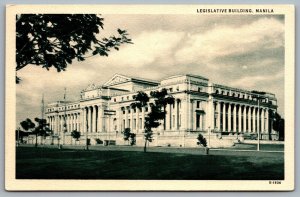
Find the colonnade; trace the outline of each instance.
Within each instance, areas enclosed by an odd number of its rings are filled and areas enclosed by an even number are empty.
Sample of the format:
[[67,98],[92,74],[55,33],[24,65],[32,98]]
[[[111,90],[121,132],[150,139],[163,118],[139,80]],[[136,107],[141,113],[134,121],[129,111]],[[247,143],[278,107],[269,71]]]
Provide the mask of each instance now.
[[81,119],[82,123],[82,132],[90,132],[90,133],[107,131],[107,127],[108,128],[105,123],[106,119],[104,115],[104,110],[106,107],[102,105],[91,105],[93,106],[88,106],[81,109],[82,111],[82,115]]
[[[260,133],[268,133],[270,124],[269,117],[269,109],[265,107],[261,106],[260,107],[252,105],[220,101],[215,101],[212,106],[203,101],[200,102],[206,103],[204,107],[203,106],[199,107],[196,103],[201,101],[194,100],[187,102],[184,100],[176,99],[174,104],[168,104],[165,109],[166,111],[166,115],[165,120],[161,120],[161,125],[156,129],[159,131],[194,130],[206,130],[209,124],[216,131],[222,132],[245,133],[257,133],[259,129]],[[76,130],[83,132],[102,132],[115,131],[122,132],[125,128],[129,128],[137,133],[143,131],[144,129],[145,116],[150,112],[150,106],[144,107],[140,109],[131,107],[131,105],[114,106],[111,108],[116,110],[116,114],[109,117],[104,114],[104,110],[108,107],[102,104],[98,105],[87,106],[76,112],[66,114],[66,119],[64,121],[64,115],[52,115],[47,117],[50,128],[55,133],[64,131],[64,122],[66,121],[66,131],[69,132]],[[209,116],[207,112],[209,107],[212,108],[212,112]]]
[[[122,106],[118,111],[117,109],[117,114],[115,122],[113,123],[115,129],[123,131],[125,127],[126,128],[130,128],[133,131],[137,132],[137,133],[144,130],[144,126],[145,118],[146,114],[150,112],[151,109],[149,105],[140,109],[136,108],[136,109],[132,108],[129,104],[129,106]],[[166,109],[165,107],[166,113],[165,120],[161,120],[161,125],[156,129],[160,131],[167,130],[177,130],[180,128],[181,120],[180,111],[181,105],[181,101],[177,98],[174,103],[175,104],[167,104]]]
[[[49,127],[54,133],[63,132],[64,130],[64,123],[66,123],[66,130],[67,132],[71,132],[74,130],[80,131],[81,127],[80,114],[79,112],[74,112],[72,113],[67,113],[66,116],[63,114],[62,116],[61,114],[49,116],[46,118],[48,119],[47,122],[49,123]],[[65,120],[64,119],[65,116],[66,117]]]
[[268,133],[269,129],[269,113],[268,108],[255,106],[251,105],[240,104],[225,102],[214,102],[214,126],[215,130],[225,132],[242,132],[257,133],[259,129],[260,133]]

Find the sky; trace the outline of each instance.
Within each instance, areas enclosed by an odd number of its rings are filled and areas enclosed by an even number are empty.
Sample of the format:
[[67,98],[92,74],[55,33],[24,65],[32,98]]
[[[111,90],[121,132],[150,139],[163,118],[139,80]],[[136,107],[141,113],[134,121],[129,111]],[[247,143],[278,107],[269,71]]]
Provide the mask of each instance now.
[[117,35],[117,28],[126,29],[134,44],[122,45],[119,51],[111,51],[108,57],[95,56],[88,58],[83,62],[74,61],[67,68],[65,72],[58,72],[53,68],[48,71],[34,65],[29,65],[18,72],[18,76],[23,80],[17,86],[16,94],[17,98],[17,123],[27,118],[41,117],[41,104],[42,94],[44,94],[46,104],[59,100],[63,100],[64,88],[67,87],[67,99],[73,101],[79,100],[80,92],[90,84],[101,85],[110,79],[115,73],[157,80],[176,74],[194,74],[208,78],[211,82],[249,90],[267,91],[275,94],[278,100],[278,111],[284,118],[284,17],[279,15],[174,15],[101,15],[104,19],[104,30],[99,34],[99,38],[106,37],[110,35]]

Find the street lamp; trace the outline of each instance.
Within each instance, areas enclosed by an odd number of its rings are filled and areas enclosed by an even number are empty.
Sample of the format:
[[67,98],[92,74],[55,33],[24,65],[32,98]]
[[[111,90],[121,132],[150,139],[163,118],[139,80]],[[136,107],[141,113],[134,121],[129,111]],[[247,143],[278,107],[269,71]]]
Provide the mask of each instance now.
[[[259,123],[260,119],[260,100],[263,100],[264,99],[263,95],[267,94],[265,92],[253,91],[252,91],[250,92],[255,94],[251,96],[253,97],[251,98],[256,98],[258,102],[258,120],[257,120]],[[259,127],[257,128],[258,138],[257,151],[260,151],[260,129]],[[259,125],[261,125],[260,123]]]
[[210,138],[211,130],[209,125],[208,130],[208,148],[210,148]]

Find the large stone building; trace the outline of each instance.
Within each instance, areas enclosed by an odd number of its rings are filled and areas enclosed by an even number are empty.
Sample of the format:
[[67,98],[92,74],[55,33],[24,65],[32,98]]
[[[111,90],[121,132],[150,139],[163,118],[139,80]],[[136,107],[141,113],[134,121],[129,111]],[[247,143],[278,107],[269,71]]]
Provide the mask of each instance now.
[[277,101],[275,95],[271,93],[259,94],[253,91],[245,90],[212,83],[206,78],[196,75],[189,74],[172,76],[159,81],[144,79],[116,74],[108,81],[104,84],[99,86],[95,85],[90,85],[81,92],[80,100],[74,102],[66,101],[59,101],[49,104],[45,112],[50,129],[54,131],[55,136],[60,136],[60,143],[65,144],[76,143],[70,136],[71,131],[76,130],[81,132],[80,144],[84,144],[87,140],[92,144],[107,142],[115,144],[126,144],[123,139],[122,131],[126,128],[130,128],[137,136],[137,145],[144,144],[143,132],[145,117],[150,110],[150,106],[140,109],[132,109],[131,104],[138,91],[142,91],[148,94],[152,91],[159,90],[165,88],[175,99],[175,104],[167,106],[165,119],[159,127],[154,130],[154,141],[149,145],[158,146],[196,146],[196,137],[200,132],[215,144],[224,144],[230,140],[237,139],[241,140],[248,139],[257,139],[258,133],[260,133],[260,138],[266,140],[274,140],[278,139],[278,134],[272,128],[272,121],[271,114],[277,110]]

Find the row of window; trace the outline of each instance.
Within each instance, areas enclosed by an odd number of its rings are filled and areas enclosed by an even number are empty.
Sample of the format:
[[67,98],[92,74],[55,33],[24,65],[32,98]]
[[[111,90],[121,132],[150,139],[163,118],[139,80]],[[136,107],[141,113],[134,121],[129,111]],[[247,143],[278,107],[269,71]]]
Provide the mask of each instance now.
[[[135,117],[133,120],[133,125],[131,125],[131,119],[127,119],[127,124],[127,128],[132,128],[134,130],[138,128],[138,129],[142,129],[142,118],[139,118],[138,127],[137,124],[137,120]],[[175,120],[175,115],[173,115],[172,120],[172,125],[171,123],[170,128],[166,128],[168,129],[171,129],[176,127]],[[181,127],[181,113],[178,118],[177,127]],[[126,121],[124,118],[123,120],[122,129],[126,128],[125,127],[125,121]]]
[[[81,106],[78,104],[73,105],[67,106],[66,109],[73,109],[78,108]],[[46,110],[48,111],[46,112],[50,112],[55,111],[55,108],[51,108]],[[58,110],[64,110],[65,108],[66,107],[58,107]]]
[[[217,90],[219,89],[215,90],[215,93],[218,94],[229,96],[230,96],[238,98],[247,99],[253,99],[251,100],[255,99],[250,95],[239,93],[234,92],[230,94],[230,91],[222,90]],[[264,102],[268,102],[268,99],[266,98],[262,101]]]

